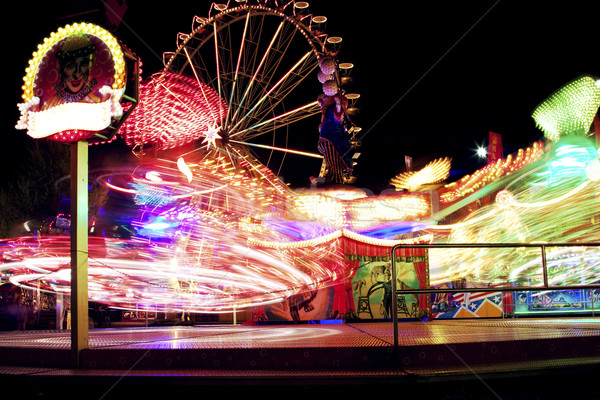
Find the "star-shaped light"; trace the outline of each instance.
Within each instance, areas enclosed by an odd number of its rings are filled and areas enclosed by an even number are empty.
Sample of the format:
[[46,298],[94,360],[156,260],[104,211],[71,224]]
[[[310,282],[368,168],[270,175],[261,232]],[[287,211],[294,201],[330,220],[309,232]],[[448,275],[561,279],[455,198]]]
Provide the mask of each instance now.
[[209,127],[207,131],[203,132],[204,137],[203,143],[208,143],[208,148],[212,147],[211,146],[216,148],[216,143],[214,142],[218,139],[221,139],[221,137],[218,133],[220,129],[220,127],[216,125],[212,125],[214,126]]

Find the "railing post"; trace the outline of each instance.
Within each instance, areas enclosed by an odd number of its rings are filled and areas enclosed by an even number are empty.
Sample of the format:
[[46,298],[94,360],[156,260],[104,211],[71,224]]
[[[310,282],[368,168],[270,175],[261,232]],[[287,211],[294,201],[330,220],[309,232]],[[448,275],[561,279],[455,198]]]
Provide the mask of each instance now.
[[391,254],[391,281],[392,301],[392,305],[391,310],[393,322],[394,340],[394,348],[397,348],[399,343],[398,334],[397,304],[396,281],[396,274],[395,255],[397,246],[393,246]]
[[544,288],[548,290],[548,278],[546,264],[546,248],[543,244],[540,246],[541,250],[541,254],[543,279]]

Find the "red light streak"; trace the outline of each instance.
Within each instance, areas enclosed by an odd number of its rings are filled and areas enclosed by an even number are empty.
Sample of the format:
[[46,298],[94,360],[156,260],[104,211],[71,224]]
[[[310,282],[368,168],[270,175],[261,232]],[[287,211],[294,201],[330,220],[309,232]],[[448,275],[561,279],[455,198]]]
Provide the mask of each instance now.
[[209,87],[193,79],[173,74],[165,73],[154,75],[149,81],[140,83],[140,102],[118,131],[127,145],[133,148],[139,145],[155,144],[161,149],[172,149],[202,138],[205,132],[209,131],[212,127],[220,125],[223,114],[227,107],[216,92]]

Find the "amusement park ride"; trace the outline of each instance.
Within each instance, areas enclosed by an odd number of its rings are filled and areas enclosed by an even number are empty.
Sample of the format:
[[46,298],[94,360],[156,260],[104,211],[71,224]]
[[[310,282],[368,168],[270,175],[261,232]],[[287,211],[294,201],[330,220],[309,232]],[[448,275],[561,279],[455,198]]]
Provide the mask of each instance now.
[[[362,318],[390,317],[385,295],[390,278],[390,249],[399,244],[464,243],[578,243],[582,246],[550,248],[545,256],[552,283],[568,285],[594,283],[599,265],[598,249],[585,243],[600,242],[598,190],[600,171],[596,140],[600,91],[595,79],[584,75],[563,86],[538,106],[532,115],[545,138],[514,154],[499,157],[471,175],[446,185],[452,160],[439,158],[418,171],[406,171],[390,179],[391,189],[374,196],[352,186],[352,166],[357,160],[361,129],[354,123],[360,95],[345,92],[353,64],[340,61],[340,37],[328,36],[324,28],[327,18],[307,13],[307,2],[292,1],[276,9],[260,2],[242,1],[232,6],[214,4],[206,17],[194,17],[190,34],[179,34],[176,51],[164,55],[164,69],[141,80],[140,59],[103,29],[89,24],[73,24],[51,35],[34,54],[25,81],[19,126],[35,138],[98,145],[120,138],[132,149],[138,163],[93,176],[111,195],[100,212],[89,217],[87,248],[89,300],[115,308],[159,312],[226,313],[250,308],[258,319],[325,319],[351,315]],[[395,279],[403,288],[515,286],[541,283],[541,254],[530,249],[503,247],[488,249],[467,248],[403,250],[397,256],[401,264]],[[71,294],[71,237],[50,232],[0,241],[0,269],[13,284],[37,293]],[[474,311],[475,300],[444,299],[443,304],[424,295],[406,296],[401,310],[409,316],[490,316]],[[53,103],[60,68],[81,69],[81,64],[65,62],[70,54],[85,58],[89,72],[88,97],[62,97],[62,103]],[[280,158],[303,156],[319,170],[308,189],[292,188],[281,180]],[[552,293],[536,294],[516,294],[510,308],[516,312],[521,300],[525,311]],[[594,297],[592,292],[581,294],[582,311],[590,307],[583,296]],[[488,304],[503,312],[501,305],[490,296]]]

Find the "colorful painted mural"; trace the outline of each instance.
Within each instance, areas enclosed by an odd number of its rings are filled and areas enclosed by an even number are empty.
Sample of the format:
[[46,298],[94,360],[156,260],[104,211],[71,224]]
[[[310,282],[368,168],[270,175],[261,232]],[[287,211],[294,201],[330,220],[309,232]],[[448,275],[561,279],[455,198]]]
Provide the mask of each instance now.
[[[360,319],[374,319],[391,318],[392,299],[391,266],[389,261],[361,261],[358,271],[352,282],[354,303],[357,314]],[[396,276],[397,290],[419,289],[419,283],[414,264],[410,262],[400,262],[397,266]],[[418,295],[398,295],[398,317],[415,317],[419,315]]]

